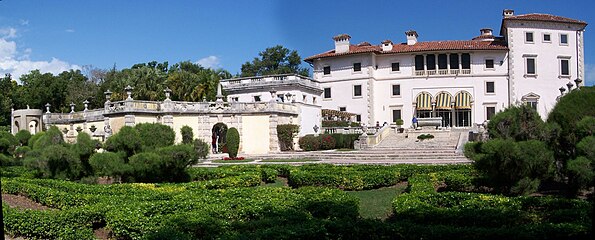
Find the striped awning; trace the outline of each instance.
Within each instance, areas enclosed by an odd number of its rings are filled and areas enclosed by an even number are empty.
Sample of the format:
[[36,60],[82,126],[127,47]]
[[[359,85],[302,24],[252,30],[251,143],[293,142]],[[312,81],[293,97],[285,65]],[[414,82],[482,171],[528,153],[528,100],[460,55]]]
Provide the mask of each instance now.
[[458,109],[471,109],[471,97],[470,93],[463,91],[461,92],[459,92],[455,97],[455,108]]
[[452,97],[449,93],[445,92],[440,92],[436,97],[436,109],[445,110],[449,110],[452,108],[451,105]]
[[432,110],[431,102],[432,98],[431,94],[426,92],[423,92],[419,94],[416,100],[416,110]]

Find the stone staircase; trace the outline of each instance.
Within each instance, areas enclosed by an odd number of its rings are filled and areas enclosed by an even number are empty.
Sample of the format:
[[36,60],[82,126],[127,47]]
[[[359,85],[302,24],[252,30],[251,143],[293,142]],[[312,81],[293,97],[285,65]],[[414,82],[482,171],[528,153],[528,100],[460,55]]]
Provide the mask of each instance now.
[[[467,137],[467,131],[456,130],[446,131],[424,130],[411,130],[404,133],[396,133],[393,131],[381,142],[375,146],[363,150],[341,151],[334,150],[310,152],[283,152],[275,154],[245,156],[248,158],[258,160],[253,163],[260,164],[259,159],[307,159],[320,160],[316,162],[291,163],[298,165],[310,163],[326,163],[342,165],[345,164],[379,164],[383,165],[402,164],[441,164],[464,163],[472,162],[464,156],[458,148],[464,143],[463,138]],[[416,137],[422,134],[432,134],[435,138],[421,141]]]

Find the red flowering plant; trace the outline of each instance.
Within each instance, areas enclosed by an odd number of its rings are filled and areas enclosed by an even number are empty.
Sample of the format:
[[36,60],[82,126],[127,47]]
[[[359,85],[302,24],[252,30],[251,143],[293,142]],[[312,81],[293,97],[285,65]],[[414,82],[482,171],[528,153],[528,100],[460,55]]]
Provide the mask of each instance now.
[[237,157],[233,158],[229,157],[224,157],[223,160],[245,160],[245,158],[243,157]]

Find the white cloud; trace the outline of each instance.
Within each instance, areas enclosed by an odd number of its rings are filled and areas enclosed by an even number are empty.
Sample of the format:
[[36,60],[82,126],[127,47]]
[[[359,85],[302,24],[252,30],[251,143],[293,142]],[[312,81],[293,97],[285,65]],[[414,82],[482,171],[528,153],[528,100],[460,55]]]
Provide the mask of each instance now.
[[0,38],[6,39],[10,39],[18,37],[17,36],[17,30],[15,28],[9,27],[11,28],[0,28]]
[[595,86],[595,64],[585,64],[585,85],[588,86]]
[[211,69],[221,68],[220,61],[220,59],[216,56],[209,56],[198,60],[196,63],[206,68],[213,68]]
[[76,31],[73,29],[66,29],[65,32],[69,33],[73,33]]
[[72,69],[81,69],[81,67],[55,58],[53,58],[49,61],[34,61],[29,59],[32,49],[28,48],[25,49],[21,52],[19,52],[16,42],[8,39],[17,37],[17,31],[13,28],[6,28],[9,30],[3,31],[6,29],[0,29],[0,76],[4,76],[4,74],[9,73],[17,80],[19,79],[21,75],[28,73],[33,70],[38,69],[43,73],[49,72],[55,74]]

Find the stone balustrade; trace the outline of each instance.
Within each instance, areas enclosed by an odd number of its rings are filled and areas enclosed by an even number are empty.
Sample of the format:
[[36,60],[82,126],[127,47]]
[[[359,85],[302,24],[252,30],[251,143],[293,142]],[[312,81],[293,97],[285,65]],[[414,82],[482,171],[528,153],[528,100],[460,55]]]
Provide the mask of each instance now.
[[281,75],[272,75],[259,77],[255,77],[237,78],[221,80],[221,85],[228,91],[232,91],[236,89],[242,89],[248,87],[253,87],[264,86],[274,84],[297,84],[309,87],[316,88],[320,88],[319,82],[310,78],[298,75],[292,74],[283,74]]

